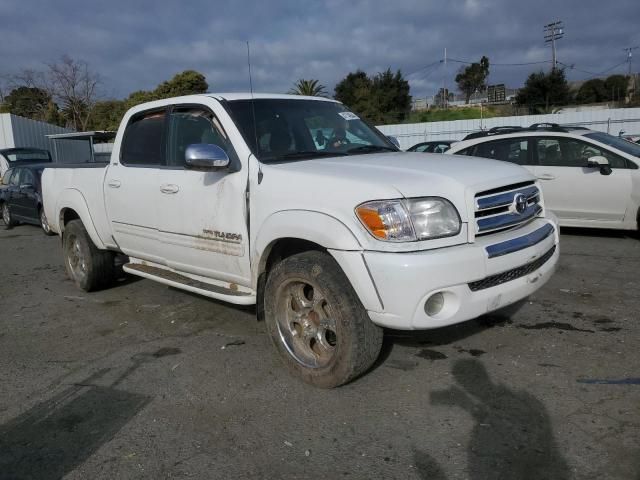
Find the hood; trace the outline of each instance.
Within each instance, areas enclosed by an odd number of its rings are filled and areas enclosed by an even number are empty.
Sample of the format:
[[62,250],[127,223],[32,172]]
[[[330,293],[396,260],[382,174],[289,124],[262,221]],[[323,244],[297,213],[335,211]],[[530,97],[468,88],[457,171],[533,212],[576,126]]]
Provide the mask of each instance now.
[[468,194],[505,185],[535,179],[526,169],[512,163],[474,157],[402,152],[383,153],[305,160],[263,166],[265,184],[287,186],[287,195],[291,195],[291,190],[299,190],[296,200],[301,204],[306,203],[305,198],[316,205],[319,197],[329,204],[338,201],[343,205],[347,202],[355,206],[366,201],[392,198],[434,196],[446,198],[455,204],[462,217],[466,218],[466,199]]

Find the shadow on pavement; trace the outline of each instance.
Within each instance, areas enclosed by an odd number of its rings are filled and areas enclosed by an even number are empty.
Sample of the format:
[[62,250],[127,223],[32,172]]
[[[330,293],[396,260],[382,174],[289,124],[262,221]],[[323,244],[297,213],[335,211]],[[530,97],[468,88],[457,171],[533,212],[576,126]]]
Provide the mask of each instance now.
[[116,433],[150,402],[150,397],[113,388],[94,385],[91,383],[106,373],[108,368],[65,390],[48,401],[39,404],[0,427],[0,479],[27,479],[38,480],[59,479],[79,466],[104,444],[112,439]]
[[[461,408],[470,414],[475,422],[468,445],[468,473],[470,479],[551,479],[560,480],[570,478],[570,471],[555,442],[549,417],[545,407],[537,398],[525,391],[514,391],[503,385],[494,383],[490,379],[484,366],[477,359],[456,361],[453,368],[453,375],[458,385],[447,390],[432,392],[430,400],[431,404]],[[423,475],[424,479],[440,477]]]

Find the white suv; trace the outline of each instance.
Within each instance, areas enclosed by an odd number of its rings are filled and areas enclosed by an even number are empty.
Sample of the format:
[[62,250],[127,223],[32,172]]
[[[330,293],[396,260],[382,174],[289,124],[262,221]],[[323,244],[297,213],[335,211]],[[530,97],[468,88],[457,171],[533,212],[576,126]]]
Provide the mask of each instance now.
[[487,131],[472,133],[445,153],[503,160],[522,165],[534,174],[541,181],[545,203],[557,216],[561,226],[588,227],[636,230],[640,224],[640,146],[620,138],[602,132],[576,127],[563,127],[556,124],[535,124],[528,128],[516,127],[497,127]]

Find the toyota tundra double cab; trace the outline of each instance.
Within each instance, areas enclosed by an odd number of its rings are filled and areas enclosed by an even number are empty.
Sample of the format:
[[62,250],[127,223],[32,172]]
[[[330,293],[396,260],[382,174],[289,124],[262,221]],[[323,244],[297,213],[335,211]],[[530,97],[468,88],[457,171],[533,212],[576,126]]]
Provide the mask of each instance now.
[[522,167],[493,160],[399,151],[389,139],[338,102],[323,98],[283,95],[234,93],[185,96],[142,104],[128,111],[120,124],[109,163],[46,169],[43,175],[44,207],[52,230],[61,235],[66,271],[79,288],[88,291],[106,287],[115,279],[114,257],[119,254],[128,257],[125,272],[234,304],[255,304],[279,355],[294,375],[320,387],[337,387],[368,371],[380,352],[384,327],[407,330],[436,328],[469,320],[523,299],[541,287],[552,276],[559,254],[557,224],[545,207],[538,181]]

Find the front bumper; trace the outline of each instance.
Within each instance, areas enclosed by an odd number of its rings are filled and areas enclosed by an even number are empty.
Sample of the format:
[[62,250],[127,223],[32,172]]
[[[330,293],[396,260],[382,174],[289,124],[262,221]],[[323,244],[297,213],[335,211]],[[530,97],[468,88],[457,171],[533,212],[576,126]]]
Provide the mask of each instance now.
[[[535,292],[550,278],[555,270],[559,255],[557,225],[550,218],[538,218],[523,228],[476,238],[474,243],[426,251],[406,253],[364,252],[364,258],[382,305],[381,311],[369,310],[371,321],[381,326],[397,329],[429,329],[460,323],[514,303]],[[439,292],[443,293],[444,305],[437,314],[428,315],[425,310],[425,304],[430,297]],[[522,239],[516,252],[510,247],[518,239]],[[541,238],[540,231],[550,232]]]

